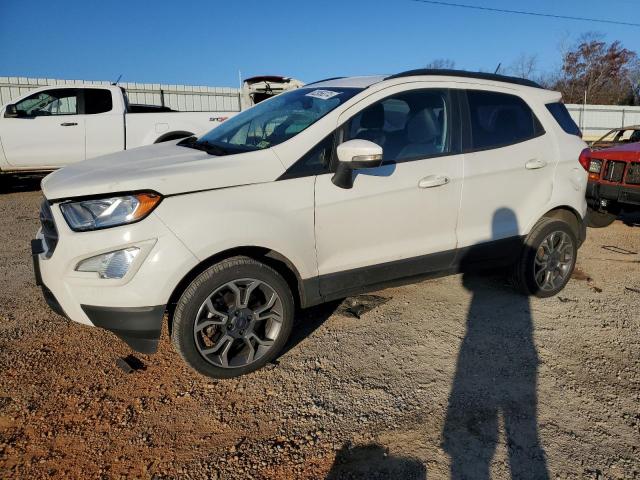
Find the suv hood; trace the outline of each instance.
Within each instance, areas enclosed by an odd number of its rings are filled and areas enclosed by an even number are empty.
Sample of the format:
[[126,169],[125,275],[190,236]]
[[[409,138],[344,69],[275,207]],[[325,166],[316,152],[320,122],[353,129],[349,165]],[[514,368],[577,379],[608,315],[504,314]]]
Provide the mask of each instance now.
[[279,177],[285,169],[271,149],[223,156],[215,156],[203,151],[177,145],[176,141],[143,147],[98,157],[67,166],[47,176],[42,182],[42,189],[46,199],[55,199],[121,192],[152,190],[164,195],[174,194],[256,183],[270,182]]

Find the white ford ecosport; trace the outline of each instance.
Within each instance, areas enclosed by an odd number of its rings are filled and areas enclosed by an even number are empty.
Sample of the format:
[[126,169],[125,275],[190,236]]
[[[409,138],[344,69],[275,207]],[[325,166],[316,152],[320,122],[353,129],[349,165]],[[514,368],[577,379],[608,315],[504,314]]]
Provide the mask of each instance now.
[[231,377],[253,371],[276,357],[289,338],[296,309],[386,286],[483,266],[509,266],[516,285],[525,293],[544,297],[556,294],[569,281],[585,231],[586,146],[557,94],[521,79],[471,72],[420,70],[390,76],[328,79],[279,95],[235,116],[203,136],[115,153],[68,166],[43,179],[42,227],[32,245],[36,276],[51,307],[74,321],[110,330],[138,352],[155,352],[166,312],[173,344],[185,361],[199,372],[212,377]]

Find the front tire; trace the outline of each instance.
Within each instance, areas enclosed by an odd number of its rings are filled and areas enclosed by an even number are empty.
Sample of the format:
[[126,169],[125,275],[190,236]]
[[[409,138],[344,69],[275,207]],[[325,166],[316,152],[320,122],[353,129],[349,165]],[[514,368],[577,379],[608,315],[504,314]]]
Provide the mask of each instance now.
[[543,217],[533,228],[526,238],[518,260],[515,265],[512,275],[512,280],[517,289],[525,294],[543,298],[554,296],[564,288],[570,279],[574,269],[577,256],[577,238],[571,226],[562,220]]
[[210,267],[193,280],[178,301],[173,318],[172,343],[187,364],[202,374],[214,378],[230,378],[246,374],[256,370],[275,359],[285,345],[291,333],[294,315],[294,303],[291,291],[286,281],[272,268],[251,258],[239,256],[227,259]]
[[588,207],[587,219],[587,223],[589,227],[594,228],[602,228],[606,227],[610,225],[616,220],[618,215],[614,213],[604,212],[600,212]]

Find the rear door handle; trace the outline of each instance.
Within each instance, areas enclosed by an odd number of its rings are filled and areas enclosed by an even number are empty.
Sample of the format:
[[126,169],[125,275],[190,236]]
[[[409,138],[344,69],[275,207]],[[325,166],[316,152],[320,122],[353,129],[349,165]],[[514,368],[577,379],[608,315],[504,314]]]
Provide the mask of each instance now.
[[531,170],[543,168],[548,164],[545,161],[537,159],[531,159],[533,160],[529,160],[525,165],[525,168]]
[[79,125],[75,122],[63,122],[65,123],[61,123],[60,125],[65,127],[68,126],[75,126]]
[[425,177],[420,180],[418,184],[419,188],[430,188],[444,185],[449,184],[450,178],[443,175],[431,175]]

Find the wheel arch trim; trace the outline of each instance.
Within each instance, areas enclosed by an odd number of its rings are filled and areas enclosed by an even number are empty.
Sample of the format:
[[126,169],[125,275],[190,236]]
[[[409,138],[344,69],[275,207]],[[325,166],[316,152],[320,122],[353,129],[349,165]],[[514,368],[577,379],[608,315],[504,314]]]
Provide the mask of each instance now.
[[315,290],[317,286],[317,279],[302,279],[298,270],[293,263],[284,255],[272,249],[259,246],[241,246],[221,251],[204,259],[188,271],[175,286],[170,296],[167,306],[170,332],[172,327],[172,320],[176,305],[181,295],[192,281],[200,274],[208,268],[228,258],[236,256],[245,256],[264,263],[272,268],[282,276],[290,287],[297,307],[305,307],[312,304],[318,303],[316,298],[320,296]]
[[567,205],[561,205],[551,209],[541,216],[543,217],[550,218],[555,218],[566,221],[572,226],[580,247],[586,238],[586,222],[575,208]]

